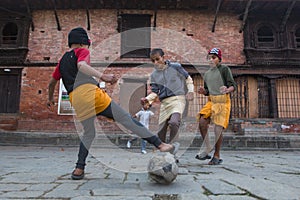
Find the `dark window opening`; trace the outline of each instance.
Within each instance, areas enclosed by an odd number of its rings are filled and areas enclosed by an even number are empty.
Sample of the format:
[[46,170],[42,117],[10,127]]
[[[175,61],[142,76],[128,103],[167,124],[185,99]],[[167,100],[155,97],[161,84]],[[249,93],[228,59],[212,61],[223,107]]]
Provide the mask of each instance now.
[[2,33],[2,44],[17,44],[18,28],[16,24],[14,23],[7,23],[4,27]]
[[300,48],[300,28],[298,28],[295,32],[296,47],[296,48]]
[[121,58],[149,58],[151,41],[151,30],[150,26],[151,22],[151,15],[129,14],[122,14],[121,17]]
[[258,47],[274,47],[274,42],[275,42],[273,30],[269,27],[265,26],[262,27],[257,30],[257,39]]

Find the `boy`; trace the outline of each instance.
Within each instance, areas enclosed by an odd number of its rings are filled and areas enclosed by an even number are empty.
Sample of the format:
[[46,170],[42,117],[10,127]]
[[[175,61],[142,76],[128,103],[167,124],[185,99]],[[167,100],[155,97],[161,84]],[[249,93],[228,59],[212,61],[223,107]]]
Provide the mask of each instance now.
[[[137,118],[138,118],[140,123],[144,125],[147,129],[149,129],[149,125],[150,117],[154,115],[154,114],[150,109],[151,105],[149,104],[144,104],[141,110],[138,112],[132,117]],[[146,154],[147,153],[146,149],[146,145],[147,141],[143,139],[141,139],[141,152],[142,154]],[[133,141],[137,139],[138,138],[136,138],[128,140],[127,144],[127,148],[130,148]]]
[[155,68],[150,77],[151,92],[148,96],[141,99],[142,104],[148,103],[150,104],[158,98],[161,103],[160,109],[159,124],[159,128],[158,135],[160,139],[164,142],[166,142],[166,138],[168,127],[170,128],[170,133],[169,142],[173,142],[177,140],[178,136],[177,135],[181,121],[182,115],[184,111],[186,103],[186,99],[189,100],[193,100],[194,96],[194,89],[193,80],[185,69],[178,63],[169,61],[164,59],[164,53],[162,49],[158,48],[151,51],[150,56],[152,63],[154,63],[154,68]]
[[107,74],[102,74],[90,66],[90,56],[89,47],[91,43],[86,31],[80,27],[71,30],[68,35],[68,45],[72,49],[64,54],[56,67],[48,86],[49,92],[47,105],[50,110],[54,104],[54,92],[57,82],[62,78],[63,83],[69,95],[71,103],[75,110],[78,120],[82,123],[84,131],[80,144],[77,163],[75,169],[72,173],[71,178],[74,180],[79,180],[84,178],[84,171],[88,152],[96,133],[94,122],[96,116],[101,115],[120,123],[126,128],[143,138],[163,152],[170,152],[175,153],[179,147],[179,143],[172,145],[164,143],[156,136],[150,132],[144,126],[134,119],[118,105],[114,102],[104,90],[100,89],[98,82],[95,78],[112,84],[116,82],[117,80],[114,75]]
[[[210,68],[204,75],[204,87],[200,87],[198,93],[209,96],[209,99],[205,106],[200,110],[197,117],[199,121],[199,128],[200,132],[205,144],[206,150],[196,155],[196,159],[203,160],[207,159],[211,159],[208,164],[211,165],[217,165],[222,163],[222,159],[220,157],[220,151],[222,143],[223,136],[222,135],[222,131],[227,128],[229,121],[231,105],[230,102],[230,93],[234,91],[237,87],[232,75],[231,70],[225,65],[221,64],[222,58],[221,50],[218,48],[212,48],[208,53],[207,58]],[[210,118],[215,125],[214,129],[215,137],[217,141],[215,145],[215,150],[212,160],[209,154],[212,150],[207,133],[210,120]]]

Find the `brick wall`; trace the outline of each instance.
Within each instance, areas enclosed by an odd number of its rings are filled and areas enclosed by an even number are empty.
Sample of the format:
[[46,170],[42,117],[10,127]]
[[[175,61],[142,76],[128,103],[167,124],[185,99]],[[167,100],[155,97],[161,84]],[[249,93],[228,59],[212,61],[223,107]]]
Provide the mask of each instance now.
[[[240,22],[235,15],[219,13],[215,33],[210,32],[214,19],[214,13],[199,11],[175,11],[159,10],[157,14],[157,30],[152,32],[151,41],[152,47],[161,47],[165,49],[168,58],[182,62],[200,64],[206,63],[205,58],[208,49],[215,46],[220,47],[223,51],[223,61],[226,63],[237,64],[242,64],[245,60],[243,52],[243,35],[239,32]],[[22,80],[20,110],[20,114],[17,129],[23,131],[75,132],[76,128],[73,116],[59,116],[54,112],[50,112],[46,107],[48,82],[55,66],[35,66],[24,67],[22,74]],[[27,61],[33,63],[56,63],[64,52],[68,50],[67,41],[67,35],[70,29],[78,26],[87,27],[86,22],[86,10],[59,10],[58,15],[62,30],[58,31],[53,10],[50,11],[34,11],[32,15],[35,28],[35,31],[30,31],[29,40],[29,52],[27,57]],[[120,60],[120,36],[117,32],[117,18],[115,10],[90,10],[91,29],[88,33],[92,41],[91,52],[91,61],[94,66],[106,73],[113,73],[120,79],[125,75],[141,76],[150,75],[152,68],[145,68],[136,70],[137,68],[128,67],[131,61],[135,61],[138,59],[131,59],[121,60],[127,62],[124,66],[103,67],[99,63],[104,63],[108,66],[111,62]],[[115,101],[119,102],[119,84],[111,86],[107,83],[107,92],[112,96]],[[101,118],[100,125],[105,131],[116,131],[120,129],[111,123],[105,123]],[[153,11],[122,10],[123,13],[154,14]],[[149,60],[137,60],[140,62],[149,62]],[[57,89],[54,98],[58,98]]]
[[[186,11],[172,11],[162,10],[157,12],[157,26],[156,31],[152,31],[151,43],[152,47],[163,47],[169,54],[172,59],[183,61],[187,60],[193,63],[205,62],[205,56],[208,49],[214,46],[220,47],[223,51],[224,62],[235,64],[242,64],[245,60],[243,52],[243,34],[238,32],[241,22],[236,15],[221,13],[218,16],[215,32],[211,32],[211,28],[214,20],[214,12]],[[51,62],[57,62],[63,52],[68,49],[67,42],[67,35],[70,29],[79,26],[86,28],[86,10],[59,10],[58,15],[62,30],[58,31],[53,11],[37,11],[33,12],[33,21],[35,26],[35,30],[30,32],[29,43],[29,52],[27,58],[30,61],[43,61],[45,57],[49,57]],[[120,54],[120,34],[116,31],[117,25],[116,14],[115,10],[90,10],[91,29],[88,33],[92,41],[91,53],[93,62],[102,62],[113,61],[119,58]],[[123,13],[153,14],[153,11],[125,11]]]

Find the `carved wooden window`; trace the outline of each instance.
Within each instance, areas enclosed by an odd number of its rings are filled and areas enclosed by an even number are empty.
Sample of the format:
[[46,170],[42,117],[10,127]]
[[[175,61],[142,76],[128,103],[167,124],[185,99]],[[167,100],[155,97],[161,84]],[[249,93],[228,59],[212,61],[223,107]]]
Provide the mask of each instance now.
[[18,34],[18,28],[16,24],[11,22],[8,22],[10,23],[5,24],[2,30],[2,44],[5,45],[15,45],[17,44]]
[[260,48],[274,48],[275,46],[275,39],[274,32],[272,28],[268,26],[262,26],[258,28],[257,33],[257,47]]
[[296,48],[300,48],[300,27],[296,29],[295,34],[295,38]]

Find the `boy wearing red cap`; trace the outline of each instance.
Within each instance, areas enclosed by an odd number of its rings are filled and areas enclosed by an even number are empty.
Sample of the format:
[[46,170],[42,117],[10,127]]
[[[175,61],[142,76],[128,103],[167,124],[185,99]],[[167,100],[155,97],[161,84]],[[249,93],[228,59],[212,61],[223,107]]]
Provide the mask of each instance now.
[[86,31],[80,27],[71,30],[68,36],[68,45],[72,49],[64,54],[56,67],[48,86],[49,92],[47,105],[50,110],[55,105],[54,96],[54,91],[57,83],[61,78],[70,98],[70,101],[76,112],[77,117],[83,126],[84,132],[80,144],[77,163],[75,169],[72,173],[71,179],[79,180],[84,178],[84,171],[86,163],[86,159],[91,145],[96,133],[94,121],[98,115],[104,116],[121,124],[126,128],[155,146],[162,152],[169,152],[176,153],[179,146],[179,143],[173,145],[164,143],[155,135],[153,134],[139,122],[131,117],[129,113],[124,110],[112,100],[106,92],[99,87],[99,83],[96,79],[114,84],[117,80],[114,75],[108,74],[103,74],[90,66],[90,53],[89,51],[90,41]]
[[[205,150],[196,155],[196,159],[203,160],[207,159],[211,159],[208,165],[217,165],[222,163],[222,159],[220,157],[220,151],[222,143],[223,138],[222,131],[228,127],[231,106],[230,97],[230,93],[234,91],[237,87],[232,75],[230,68],[222,64],[221,65],[222,58],[222,54],[220,48],[212,48],[208,53],[207,58],[210,68],[204,75],[204,87],[200,87],[198,93],[208,96],[209,101],[206,104],[200,111],[197,116],[197,118],[199,121],[199,129],[205,145]],[[216,141],[215,146],[215,150],[212,160],[209,154],[213,149],[210,145],[208,134],[208,127],[211,119],[215,126],[214,129]]]

